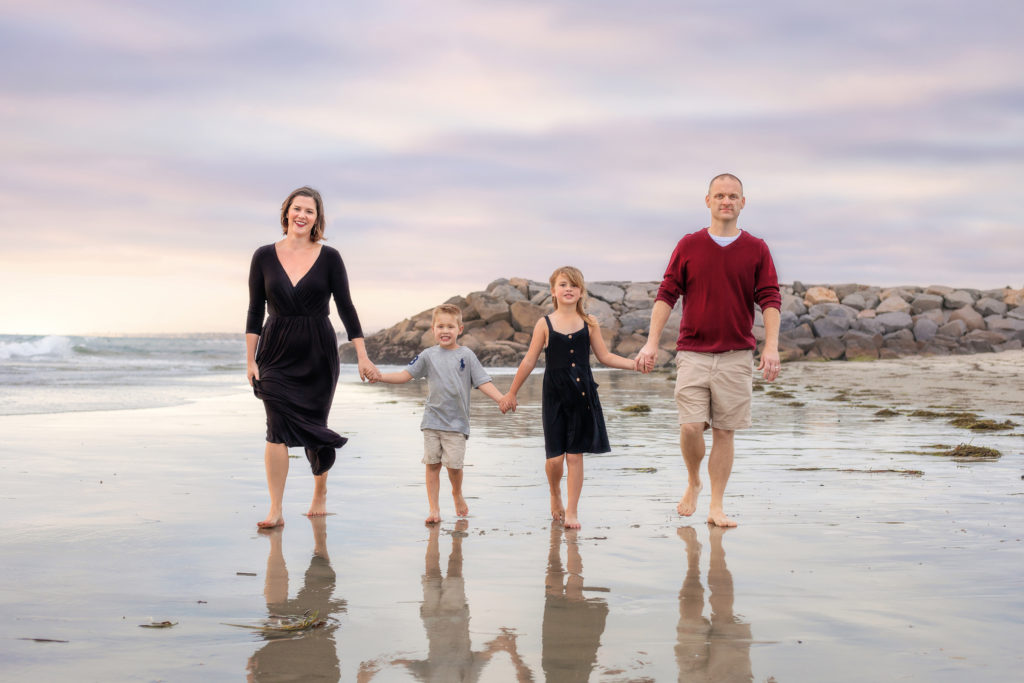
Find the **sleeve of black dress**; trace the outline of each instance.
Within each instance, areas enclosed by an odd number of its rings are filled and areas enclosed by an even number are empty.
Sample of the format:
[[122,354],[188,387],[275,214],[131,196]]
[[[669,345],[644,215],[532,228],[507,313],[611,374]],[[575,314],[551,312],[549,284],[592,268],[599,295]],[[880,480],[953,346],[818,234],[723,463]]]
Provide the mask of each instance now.
[[344,264],[339,252],[332,249],[329,273],[331,291],[340,317],[344,325],[349,340],[364,337],[357,313],[351,298],[347,274]]
[[252,258],[248,282],[249,290],[249,304],[245,330],[247,334],[260,334],[265,316],[266,296],[261,255],[262,249],[257,249]]

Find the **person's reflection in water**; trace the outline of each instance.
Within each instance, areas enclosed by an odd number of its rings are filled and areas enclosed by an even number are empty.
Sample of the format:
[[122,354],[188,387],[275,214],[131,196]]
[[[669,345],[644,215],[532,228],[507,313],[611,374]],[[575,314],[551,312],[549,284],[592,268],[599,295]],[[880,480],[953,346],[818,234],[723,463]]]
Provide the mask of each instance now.
[[[463,538],[467,536],[468,520],[456,521],[451,537],[452,544],[445,575],[441,574],[439,541],[440,525],[430,525],[424,572],[422,579],[423,599],[420,612],[428,640],[428,658],[424,660],[397,660],[392,663],[405,665],[417,680],[444,683],[479,680],[483,668],[495,653],[505,651],[511,658],[518,681],[529,681],[533,678],[516,650],[516,635],[509,629],[504,629],[479,652],[472,651],[469,629],[470,611],[465,592],[462,544]],[[379,667],[372,665],[372,670],[365,671],[361,681],[369,680]]]
[[750,656],[751,627],[735,616],[733,610],[734,594],[732,576],[727,567],[721,538],[729,529],[724,527],[709,525],[710,558],[707,579],[711,612],[710,619],[704,616],[704,590],[701,582],[700,561],[701,547],[694,527],[682,527],[676,532],[686,545],[687,569],[679,595],[680,618],[677,629],[677,644],[675,649],[680,681],[736,682],[753,680]]
[[249,682],[340,680],[340,666],[333,634],[337,626],[331,618],[333,614],[346,611],[345,600],[332,598],[335,587],[335,573],[330,564],[326,542],[326,517],[309,517],[314,537],[314,551],[301,588],[294,599],[288,600],[289,577],[282,549],[283,526],[260,531],[270,542],[264,593],[268,611],[271,616],[300,616],[307,611],[318,611],[320,619],[328,620],[324,626],[299,633],[269,632],[263,636],[268,642],[250,658],[247,669]]
[[[567,682],[588,680],[595,664],[609,609],[604,599],[584,598],[584,591],[607,589],[584,587],[582,571],[583,566],[578,541],[578,530],[564,529],[558,521],[551,523],[550,543],[545,584],[546,593],[542,629],[542,667],[547,681]],[[568,559],[564,569],[561,558],[562,534],[564,533]]]

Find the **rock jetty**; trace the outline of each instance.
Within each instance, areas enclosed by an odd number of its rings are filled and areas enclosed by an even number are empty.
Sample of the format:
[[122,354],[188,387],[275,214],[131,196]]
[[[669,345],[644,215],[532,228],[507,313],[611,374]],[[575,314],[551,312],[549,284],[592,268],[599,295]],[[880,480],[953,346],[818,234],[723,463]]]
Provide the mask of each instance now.
[[[1024,288],[983,290],[938,286],[880,287],[856,284],[806,286],[796,282],[782,286],[780,353],[784,361],[811,360],[866,360],[914,355],[949,355],[1021,349],[1024,344]],[[535,322],[552,309],[549,284],[520,278],[502,279],[490,283],[485,290],[447,300],[463,309],[465,330],[459,342],[473,350],[485,366],[517,366],[527,349]],[[658,282],[589,282],[587,310],[599,320],[607,346],[618,354],[631,358],[645,343]],[[405,364],[423,349],[435,344],[431,330],[431,308],[365,338],[369,355],[377,363]],[[661,337],[658,365],[669,365],[673,360],[680,319],[680,307],[677,303]],[[756,310],[753,332],[760,346],[764,339],[763,319]],[[349,342],[341,346],[342,362],[356,362],[355,350]]]

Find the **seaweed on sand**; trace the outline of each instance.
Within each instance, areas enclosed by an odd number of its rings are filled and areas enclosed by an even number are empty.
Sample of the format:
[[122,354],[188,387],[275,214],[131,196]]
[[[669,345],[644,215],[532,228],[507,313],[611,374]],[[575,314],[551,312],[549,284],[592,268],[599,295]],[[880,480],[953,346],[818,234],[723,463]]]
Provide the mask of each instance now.
[[643,404],[634,404],[620,408],[624,412],[638,414],[650,413],[651,409],[649,405]]
[[266,632],[297,632],[322,627],[327,621],[319,618],[319,610],[308,610],[301,616],[289,616],[271,615],[261,625],[252,625],[225,623],[225,625],[242,628],[246,628]]

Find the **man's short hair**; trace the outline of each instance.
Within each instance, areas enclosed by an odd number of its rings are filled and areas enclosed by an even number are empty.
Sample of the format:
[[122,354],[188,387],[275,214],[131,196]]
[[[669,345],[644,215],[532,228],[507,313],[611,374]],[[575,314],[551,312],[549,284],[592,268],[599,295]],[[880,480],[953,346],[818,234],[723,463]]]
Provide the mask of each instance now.
[[736,176],[730,173],[722,173],[716,176],[709,181],[708,192],[709,195],[711,191],[711,187],[716,180],[723,179],[731,179],[735,181],[740,184],[741,190],[741,196],[743,192],[743,184],[741,180]]
[[463,317],[461,308],[455,304],[445,303],[434,308],[432,314],[432,326],[435,324],[439,315],[449,315],[455,318],[457,326],[461,327],[463,324]]

